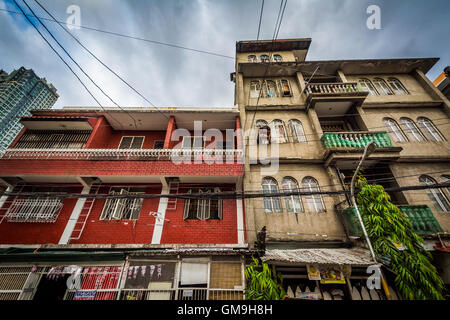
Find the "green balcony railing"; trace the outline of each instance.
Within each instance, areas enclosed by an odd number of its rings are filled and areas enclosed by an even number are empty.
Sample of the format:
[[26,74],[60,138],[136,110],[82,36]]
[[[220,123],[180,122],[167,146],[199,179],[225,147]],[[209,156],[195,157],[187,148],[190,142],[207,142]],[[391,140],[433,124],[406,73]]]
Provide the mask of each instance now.
[[342,147],[347,148],[363,148],[369,143],[373,141],[375,142],[378,148],[387,148],[392,147],[392,142],[389,136],[386,132],[324,132],[321,138],[322,145],[326,148],[338,148]]
[[[412,223],[413,230],[418,234],[425,235],[431,234],[435,234],[443,231],[441,227],[435,218],[431,210],[428,206],[424,205],[419,205],[417,206],[398,206],[399,210],[407,216],[407,217]],[[355,211],[354,207],[347,207],[343,212],[345,223],[349,231],[350,235],[357,236],[362,236],[362,230]]]

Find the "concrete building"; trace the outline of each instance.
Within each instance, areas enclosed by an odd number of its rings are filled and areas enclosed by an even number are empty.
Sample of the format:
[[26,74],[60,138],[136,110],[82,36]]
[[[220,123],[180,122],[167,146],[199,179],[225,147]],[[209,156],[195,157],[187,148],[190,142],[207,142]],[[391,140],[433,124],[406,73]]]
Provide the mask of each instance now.
[[433,82],[433,84],[448,98],[446,99],[450,99],[450,66],[447,66],[444,70]]
[[[0,173],[2,184],[8,187],[7,191],[20,194],[1,197],[0,206],[0,299],[44,299],[87,300],[134,299],[140,300],[169,299],[185,300],[226,299],[243,299],[244,261],[248,246],[246,242],[242,199],[214,199],[214,193],[242,190],[243,169],[238,109],[179,109],[174,107],[155,110],[150,108],[128,108],[124,111],[115,108],[104,110],[92,108],[65,108],[58,110],[33,110],[31,116],[20,118],[24,127],[0,160]],[[67,281],[71,276],[73,264],[79,272],[79,287],[67,287]],[[205,198],[176,198],[178,194],[205,194]],[[33,198],[29,192],[42,196]]]
[[[436,62],[438,58],[309,61],[305,58],[312,39],[289,39],[272,41],[241,41],[236,44],[236,69],[230,79],[235,82],[235,102],[238,106],[245,135],[244,143],[246,156],[244,186],[245,191],[260,190],[269,193],[281,190],[328,191],[348,190],[351,178],[361,157],[364,146],[370,141],[376,141],[377,149],[364,163],[365,173],[369,180],[391,188],[448,181],[450,177],[450,148],[449,101],[425,75]],[[364,245],[354,230],[355,223],[349,199],[340,195],[295,196],[245,200],[249,245],[257,240],[258,231],[265,227],[267,255],[262,259],[270,262],[284,275],[286,288],[315,291],[320,284],[308,279],[306,268],[308,263],[334,264],[338,269],[347,263],[352,266],[353,274],[347,281],[346,298],[352,291],[352,282],[357,283],[366,272],[364,264],[341,262],[340,255],[359,255],[347,247]],[[412,219],[415,230],[427,239],[427,244],[446,283],[450,283],[448,263],[449,257],[440,241],[450,230],[450,193],[446,188],[391,193],[392,201]],[[329,296],[336,287],[323,285],[319,288]]]
[[47,109],[51,108],[59,97],[54,86],[47,83],[45,78],[40,78],[35,74],[33,70],[22,67],[9,74],[0,69],[0,152],[6,148],[18,134],[22,127],[19,121],[21,116],[29,115],[29,110],[36,109]]

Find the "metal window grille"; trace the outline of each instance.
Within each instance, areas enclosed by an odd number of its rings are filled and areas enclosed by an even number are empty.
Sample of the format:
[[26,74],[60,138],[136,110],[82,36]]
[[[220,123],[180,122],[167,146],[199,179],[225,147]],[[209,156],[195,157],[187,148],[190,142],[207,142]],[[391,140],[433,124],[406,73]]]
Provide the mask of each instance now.
[[38,198],[18,199],[16,198],[8,209],[6,213],[6,219],[10,222],[35,222],[40,223],[44,222],[51,223],[56,221],[63,204],[62,199],[56,198],[47,197],[43,198]]
[[[222,219],[222,199],[186,199],[184,208],[183,219],[197,219],[201,220],[216,219]],[[213,188],[209,189],[199,189],[197,190],[191,189],[186,193],[209,193],[220,192],[220,188]]]
[[40,130],[27,130],[20,139],[14,148],[27,149],[60,149],[83,148],[89,138],[91,131],[62,131]]
[[[100,216],[100,220],[110,220],[133,219],[138,219],[140,211],[142,206],[143,198],[108,198],[106,201]],[[120,195],[141,194],[145,192],[130,192],[129,189],[121,189],[119,191],[112,189],[109,194],[114,195]]]

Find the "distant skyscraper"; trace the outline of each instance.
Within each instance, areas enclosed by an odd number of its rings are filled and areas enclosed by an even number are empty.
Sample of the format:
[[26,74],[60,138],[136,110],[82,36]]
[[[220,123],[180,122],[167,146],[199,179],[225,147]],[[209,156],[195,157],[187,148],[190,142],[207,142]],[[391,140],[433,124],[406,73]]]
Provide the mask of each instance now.
[[56,89],[52,84],[48,84],[44,78],[39,78],[32,69],[28,70],[22,67],[9,74],[0,69],[0,151],[8,147],[12,141],[17,135],[22,127],[19,121],[19,117],[29,115],[29,110],[36,109],[48,109],[52,107],[59,96]]

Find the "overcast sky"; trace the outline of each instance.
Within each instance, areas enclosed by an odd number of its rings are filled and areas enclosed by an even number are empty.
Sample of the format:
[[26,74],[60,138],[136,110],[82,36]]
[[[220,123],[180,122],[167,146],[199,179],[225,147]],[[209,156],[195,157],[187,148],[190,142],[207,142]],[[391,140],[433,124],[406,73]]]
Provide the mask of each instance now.
[[[307,60],[325,60],[416,57],[439,57],[440,61],[427,74],[432,80],[442,72],[445,66],[450,65],[450,43],[449,39],[450,1],[446,0],[288,0],[278,39],[311,37],[312,41]],[[69,16],[66,12],[69,5],[78,5],[81,10],[81,25],[99,29],[216,53],[234,57],[236,41],[256,39],[261,5],[261,0],[37,0],[60,21],[66,21]],[[202,107],[233,106],[233,84],[229,79],[229,74],[234,71],[234,59],[204,54],[83,29],[70,31],[106,64],[120,75],[157,106],[197,106]],[[56,87],[60,96],[54,107],[73,106],[96,106],[95,102],[71,73],[23,16],[0,10],[0,68],[8,72],[21,66],[33,69],[39,77],[44,77]],[[55,23],[44,21],[57,38],[100,87],[122,106],[147,106],[148,104],[90,56]],[[260,39],[271,39],[280,5],[280,0],[265,0]],[[373,3],[381,8],[381,30],[370,30],[365,26],[368,15],[365,9]],[[87,85],[104,106],[113,105],[81,73],[73,64],[69,62]],[[0,0],[0,9],[19,11],[12,0]],[[25,0],[39,16],[49,18],[37,5],[34,0]],[[17,1],[28,12],[22,0]]]

